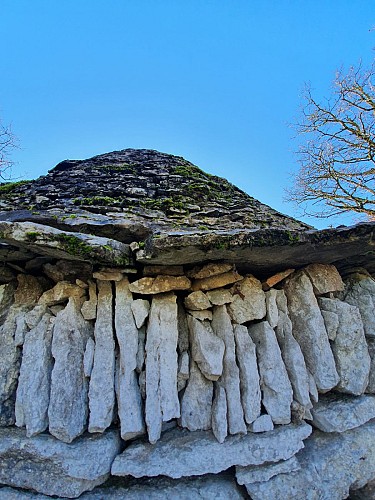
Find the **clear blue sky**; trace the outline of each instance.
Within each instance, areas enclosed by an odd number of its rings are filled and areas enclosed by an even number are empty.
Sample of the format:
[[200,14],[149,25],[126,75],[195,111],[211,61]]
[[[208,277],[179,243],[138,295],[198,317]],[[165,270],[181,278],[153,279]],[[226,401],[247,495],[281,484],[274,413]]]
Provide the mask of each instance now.
[[[297,144],[287,123],[295,122],[298,116],[304,82],[311,82],[317,96],[329,95],[336,68],[358,63],[361,58],[365,66],[373,60],[375,41],[375,5],[373,0],[301,0],[297,1],[273,0],[0,0],[1,55],[0,60],[0,116],[5,124],[11,122],[22,148],[13,155],[17,163],[12,175],[33,178],[42,175],[64,158],[78,159],[129,147],[154,149],[183,156],[208,172],[225,177],[251,195],[284,213],[296,215],[293,206],[283,202],[284,188],[288,186],[290,173],[298,167],[294,154]],[[303,219],[318,227],[349,222],[348,218],[323,221]]]

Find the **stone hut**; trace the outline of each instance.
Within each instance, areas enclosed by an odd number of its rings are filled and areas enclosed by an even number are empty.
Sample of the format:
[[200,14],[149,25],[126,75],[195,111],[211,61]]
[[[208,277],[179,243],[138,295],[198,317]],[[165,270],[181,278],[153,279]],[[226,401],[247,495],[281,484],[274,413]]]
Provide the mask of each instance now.
[[206,173],[182,158],[149,150],[126,149],[81,161],[63,161],[38,180],[3,184],[0,191],[0,499],[58,498],[205,499],[250,498],[255,500],[375,498],[375,300],[373,223],[318,231],[255,200],[225,180]]

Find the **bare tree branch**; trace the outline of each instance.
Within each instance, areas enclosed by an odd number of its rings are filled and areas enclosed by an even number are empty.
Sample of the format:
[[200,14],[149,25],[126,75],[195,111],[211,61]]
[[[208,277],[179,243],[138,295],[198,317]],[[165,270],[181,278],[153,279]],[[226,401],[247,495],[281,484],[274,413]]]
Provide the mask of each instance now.
[[0,121],[0,178],[5,180],[9,180],[10,176],[10,170],[14,163],[11,157],[13,150],[18,147],[18,142],[15,136],[12,131],[10,126],[5,126]]
[[304,97],[305,101],[301,123],[297,124],[297,129],[300,134],[308,134],[308,139],[298,152],[300,168],[294,179],[293,187],[287,190],[287,200],[295,202],[306,214],[324,218],[351,211],[363,214],[375,219],[375,87],[372,82],[375,74],[374,67],[364,72],[360,66],[352,69],[345,75],[337,73],[333,95],[323,104],[318,102],[313,96],[310,88],[306,88]]

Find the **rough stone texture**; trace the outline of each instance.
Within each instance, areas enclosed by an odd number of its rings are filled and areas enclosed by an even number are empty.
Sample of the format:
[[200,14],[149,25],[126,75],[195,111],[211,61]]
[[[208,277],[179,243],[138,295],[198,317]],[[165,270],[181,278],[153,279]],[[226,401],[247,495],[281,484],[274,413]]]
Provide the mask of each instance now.
[[283,426],[269,433],[229,436],[223,443],[219,443],[211,432],[198,431],[192,432],[176,429],[164,434],[162,439],[154,446],[147,443],[139,443],[130,445],[125,451],[115,459],[112,468],[112,475],[131,475],[135,477],[164,475],[174,478],[199,475],[210,473],[217,473],[234,465],[254,465],[288,459],[303,447],[303,441],[311,434],[311,426],[304,424]]
[[178,370],[177,355],[178,329],[176,295],[172,293],[153,297],[147,331],[146,348],[147,357],[146,362],[146,421],[149,439],[150,443],[155,443],[160,437],[162,423],[180,417],[180,407],[177,388],[177,374]]
[[137,328],[141,328],[144,324],[149,314],[150,308],[150,304],[148,300],[140,299],[138,299],[131,302],[131,311],[132,311]]
[[95,343],[94,341],[90,336],[86,344],[83,361],[84,370],[84,374],[86,377],[90,377],[91,375],[92,370],[93,366],[95,349]]
[[276,300],[277,298],[278,292],[275,288],[265,292],[266,306],[267,313],[266,315],[266,319],[272,328],[274,328],[277,326],[279,317],[279,313]]
[[314,263],[316,264],[311,264],[306,267],[305,271],[309,277],[312,283],[315,294],[320,295],[330,292],[343,291],[344,289],[344,284],[335,266],[326,264],[322,264]]
[[178,373],[177,382],[178,392],[179,392],[186,387],[187,380],[189,379],[190,370],[189,365],[190,367],[190,357],[188,352],[184,351],[179,355],[178,364]]
[[266,315],[265,295],[262,289],[261,282],[252,276],[247,276],[247,277],[230,289],[234,299],[232,303],[228,305],[228,310],[231,317],[234,322],[240,324],[257,319],[263,319]]
[[234,283],[243,279],[243,277],[238,274],[235,270],[224,273],[212,276],[206,278],[198,279],[194,280],[192,286],[192,290],[195,291],[201,290],[206,291],[226,286],[226,285]]
[[340,380],[337,386],[337,390],[350,394],[359,395],[364,393],[368,385],[371,359],[369,355],[362,322],[358,308],[341,301],[327,298],[320,298],[319,303],[322,309],[337,314],[339,322],[335,338],[331,343],[332,350],[336,363],[336,367]]
[[253,500],[278,500],[282,499],[295,500],[341,500],[348,497],[350,488],[359,489],[375,477],[375,456],[374,452],[375,440],[375,422],[370,422],[360,427],[340,434],[324,434],[316,430],[305,443],[305,447],[296,457],[301,467],[299,471],[274,476],[269,481],[246,484],[247,490]]
[[375,317],[374,313],[375,307],[375,282],[373,278],[361,275],[347,280],[345,290],[340,298],[346,302],[357,307],[358,307],[362,318],[365,335],[369,337],[375,337]]
[[115,269],[101,269],[101,270],[94,273],[93,274],[93,278],[97,280],[108,281],[121,281],[123,277],[123,272],[122,274],[121,270]]
[[191,285],[190,281],[187,277],[183,276],[176,276],[160,275],[155,278],[146,277],[138,280],[130,284],[129,288],[131,292],[141,294],[157,294],[175,290],[186,290],[190,289]]
[[236,352],[233,328],[226,306],[215,306],[213,314],[212,327],[216,335],[224,341],[225,349],[223,363],[223,374],[219,381],[219,385],[222,385],[225,389],[227,399],[228,417],[228,429],[230,434],[242,433],[246,434],[247,430],[244,419],[244,414],[241,402],[240,383],[240,378],[239,369],[236,363]]
[[267,291],[268,290],[286,278],[295,271],[294,270],[293,268],[283,271],[279,272],[271,276],[265,280],[262,284],[262,286],[263,290]]
[[312,402],[313,401],[318,403],[319,395],[315,380],[312,374],[308,371],[309,381],[309,390]]
[[[325,325],[327,333],[329,340],[335,340],[337,332],[337,330],[339,326],[339,319],[338,315],[334,312],[328,311],[323,309],[321,310]],[[361,322],[362,324],[362,319]]]
[[20,427],[26,426],[26,433],[27,437],[33,436],[47,429],[48,425],[48,409],[50,397],[50,386],[53,361],[51,350],[52,336],[52,332],[54,324],[54,317],[47,313],[43,317],[36,327],[28,332],[23,348],[22,362],[18,382],[15,410],[16,420],[16,425]]
[[193,292],[186,297],[184,303],[185,301],[185,306],[187,309],[194,310],[198,311],[207,309],[211,307],[211,303],[207,297],[203,292],[199,290],[200,291]]
[[146,332],[146,328],[147,327],[143,326],[138,330],[138,349],[136,357],[137,362],[136,367],[136,369],[137,373],[141,373],[144,367],[145,361],[145,354]]
[[89,432],[103,432],[112,422],[115,399],[114,383],[115,363],[115,348],[114,335],[112,323],[113,319],[112,286],[110,282],[97,280],[98,292],[97,319],[96,319],[94,332],[95,338],[95,347],[94,362],[90,380],[89,393],[89,405],[90,409]]
[[249,333],[256,346],[261,387],[263,396],[263,404],[275,424],[288,424],[291,419],[291,412],[290,408],[293,398],[293,392],[277,341],[275,333],[268,323],[264,321],[260,323],[254,324],[249,327]]
[[209,322],[208,321],[202,322],[189,315],[188,318],[188,324],[190,332],[191,346],[191,351],[193,359],[198,365],[202,373],[210,380],[216,381],[223,374],[223,359],[225,347],[224,342],[216,335],[215,335]]
[[227,263],[210,263],[200,267],[196,267],[191,270],[187,271],[186,275],[190,278],[198,279],[202,279],[226,273],[233,270],[234,268],[233,264]]
[[308,409],[312,407],[309,394],[309,376],[301,349],[299,345],[292,334],[292,325],[288,316],[284,313],[280,311],[278,324],[276,330],[276,335],[281,351],[282,356],[293,390],[294,398],[303,406]]
[[287,297],[283,289],[279,290],[277,290],[276,299],[276,301],[279,312],[282,312],[288,315]]
[[17,278],[18,283],[17,288],[14,294],[14,304],[22,306],[23,305],[34,305],[37,303],[43,292],[43,288],[38,280],[33,276],[29,275],[19,274]]
[[302,272],[298,272],[288,279],[284,289],[288,300],[288,308],[293,327],[293,334],[301,347],[307,367],[314,377],[317,386],[320,391],[325,392],[335,387],[339,381],[339,377],[336,370],[334,357],[330,345],[323,318],[313,291],[313,288],[310,280],[306,274]]
[[215,391],[215,396],[212,405],[212,431],[219,443],[223,443],[226,437],[228,432],[227,411],[227,401],[225,389],[221,385],[216,384]]
[[178,314],[177,313],[178,329],[178,349],[179,353],[181,353],[189,350],[189,331],[187,321],[187,315],[181,300],[177,300]]
[[72,260],[58,260],[55,264],[47,263],[42,266],[44,274],[50,278],[56,283],[62,281],[66,281],[75,282],[78,276],[84,280],[88,279],[92,274],[92,265],[87,263],[71,261]]
[[211,303],[214,305],[222,305],[231,303],[234,299],[233,295],[232,295],[228,289],[222,288],[223,289],[218,289],[210,290],[206,292],[206,295]]
[[51,386],[50,401],[48,410],[49,432],[62,441],[69,443],[75,438],[84,432],[86,428],[88,412],[88,384],[84,372],[83,359],[87,341],[92,335],[92,326],[88,321],[84,320],[80,312],[82,301],[72,297],[65,309],[57,314],[55,321],[52,343],[52,353],[54,360],[54,365],[51,378]]
[[371,361],[370,365],[369,382],[365,392],[375,394],[375,339],[369,339],[368,337],[367,341],[368,345],[368,350],[370,357]]
[[250,336],[246,327],[242,325],[234,325],[234,331],[236,346],[236,354],[239,367],[240,378],[241,398],[245,419],[248,424],[252,423],[260,415],[261,409],[261,396],[259,376],[256,354],[256,347]]
[[313,419],[313,425],[321,430],[325,432],[344,432],[359,426],[367,422],[375,417],[375,396],[369,395],[365,395],[358,397],[345,396],[330,394],[329,395],[321,396],[318,403],[315,404],[312,411]]
[[90,280],[88,281],[89,289],[89,300],[84,302],[81,309],[81,312],[85,320],[91,320],[96,319],[97,309],[97,297],[96,284],[94,281]]
[[207,320],[212,321],[213,314],[211,310],[207,310],[197,311],[189,310],[189,315],[190,315],[196,319],[203,321]]
[[186,389],[182,397],[181,404],[181,418],[180,425],[192,431],[203,430],[207,430],[211,428],[211,421],[213,394],[213,382],[209,380],[202,374],[197,365],[192,359],[191,361],[190,370],[190,374]]
[[90,490],[104,482],[108,478],[112,461],[122,448],[120,438],[117,431],[109,431],[102,435],[81,437],[72,446],[57,440],[51,436],[43,434],[30,439],[25,437],[25,432],[20,429],[14,428],[10,429],[0,429],[0,483],[20,488],[28,488],[47,495],[53,495],[71,498],[77,498],[82,492]]
[[148,276],[166,275],[173,276],[180,276],[184,275],[184,271],[183,266],[172,266],[146,265],[143,269],[143,275],[147,277]]
[[139,339],[137,327],[133,318],[132,309],[133,298],[129,288],[129,282],[127,277],[116,283],[115,326],[116,335],[120,351],[119,356],[119,363],[117,377],[117,398],[118,414],[121,425],[121,436],[124,441],[145,433],[145,425],[143,415],[143,407],[141,395],[136,372],[137,362],[137,355]]
[[85,292],[82,288],[77,285],[64,281],[58,283],[51,289],[43,293],[39,300],[39,304],[49,306],[60,304],[65,302],[71,297],[75,297],[80,298],[84,296]]
[[274,429],[274,425],[271,417],[268,414],[264,414],[260,416],[249,426],[250,431],[254,433],[258,433],[271,431]]
[[236,469],[236,478],[239,485],[266,481],[279,474],[288,474],[300,470],[301,466],[295,456],[287,460],[268,465],[252,466],[245,467],[237,466]]

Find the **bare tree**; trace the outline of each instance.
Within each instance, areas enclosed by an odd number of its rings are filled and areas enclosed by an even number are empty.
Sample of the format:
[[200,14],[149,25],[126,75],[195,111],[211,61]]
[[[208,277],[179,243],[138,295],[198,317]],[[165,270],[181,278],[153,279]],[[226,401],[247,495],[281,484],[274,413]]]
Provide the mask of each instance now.
[[333,95],[323,105],[313,98],[310,87],[306,89],[302,123],[297,125],[299,133],[308,135],[308,139],[298,152],[300,168],[294,179],[293,187],[287,191],[287,200],[296,202],[303,210],[305,214],[320,217],[328,217],[350,211],[364,214],[370,218],[375,218],[375,88],[372,82],[374,75],[374,68],[364,72],[360,66],[357,70],[353,68],[345,75],[339,73],[335,78]]
[[18,147],[18,142],[12,131],[10,126],[3,125],[0,120],[0,178],[5,180],[9,180],[10,176],[10,170],[14,162],[11,158],[11,154],[14,149]]

